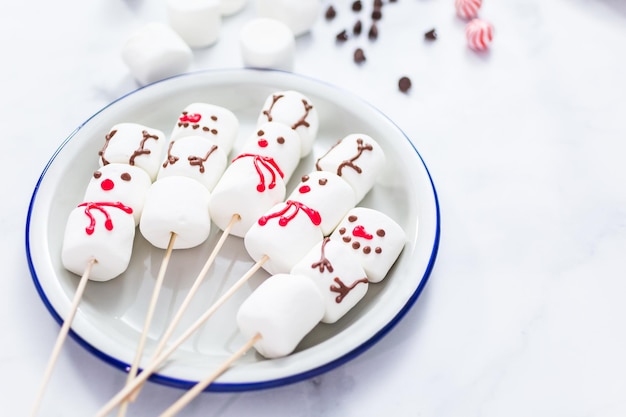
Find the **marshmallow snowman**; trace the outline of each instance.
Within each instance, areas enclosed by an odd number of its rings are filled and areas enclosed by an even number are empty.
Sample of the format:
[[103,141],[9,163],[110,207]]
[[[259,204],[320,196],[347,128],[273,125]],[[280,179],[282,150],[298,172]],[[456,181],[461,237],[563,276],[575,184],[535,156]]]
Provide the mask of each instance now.
[[399,224],[382,212],[370,208],[356,207],[350,210],[331,235],[331,239],[342,243],[349,248],[359,261],[367,274],[369,281],[375,283],[382,281],[400,254],[405,244],[406,234]]

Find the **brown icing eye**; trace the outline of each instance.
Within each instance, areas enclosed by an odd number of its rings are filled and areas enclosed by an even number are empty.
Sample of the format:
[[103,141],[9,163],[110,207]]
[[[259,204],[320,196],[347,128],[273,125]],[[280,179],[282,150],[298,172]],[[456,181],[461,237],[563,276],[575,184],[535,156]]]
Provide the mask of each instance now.
[[376,231],[376,235],[380,237],[384,237],[385,235],[385,230],[383,229],[379,229]]
[[131,179],[131,175],[129,173],[125,172],[121,174],[120,177],[123,181],[130,181]]
[[93,177],[96,179],[98,179],[102,176],[102,172],[100,171],[96,171],[93,173]]
[[282,145],[283,143],[284,145],[285,141],[284,137],[280,136],[282,137],[279,137],[276,139],[277,143]]
[[354,222],[358,220],[358,216],[354,215],[350,215],[348,218],[349,223],[350,222]]
[[217,121],[218,119],[219,118],[215,115],[213,115],[210,117],[212,121]]
[[265,134],[263,130],[258,130],[257,132],[257,136],[263,136]]
[[320,186],[323,186],[327,184],[328,180],[325,178],[321,178],[320,180],[319,178],[319,182],[318,180]]
[[308,181],[311,178],[307,175],[303,175],[301,179],[301,183],[302,181],[303,183]]

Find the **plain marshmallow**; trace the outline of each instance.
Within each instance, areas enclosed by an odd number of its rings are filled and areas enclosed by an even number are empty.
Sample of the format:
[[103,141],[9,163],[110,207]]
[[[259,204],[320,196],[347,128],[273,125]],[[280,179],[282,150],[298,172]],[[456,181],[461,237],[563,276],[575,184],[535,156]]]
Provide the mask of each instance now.
[[244,336],[251,339],[258,334],[262,338],[253,345],[257,351],[266,358],[276,358],[286,356],[293,352],[302,340],[322,319],[324,312],[324,304],[321,296],[316,286],[308,279],[287,274],[278,274],[268,278],[247,297],[239,308],[236,317],[238,327]]
[[190,66],[193,55],[192,50],[182,38],[170,27],[164,23],[153,22],[145,25],[134,32],[127,40],[122,49],[122,58],[136,80],[143,85],[147,84],[185,72]]
[[213,44],[218,40],[222,22],[221,4],[221,0],[168,0],[166,9],[169,24],[191,48],[201,48],[209,46]]
[[320,0],[257,0],[257,11],[259,16],[276,19],[286,24],[292,31],[296,37],[310,31],[319,17],[322,5]]
[[284,23],[278,20],[269,18],[255,18],[244,25],[240,33],[240,50],[244,66],[248,67],[263,68],[268,68],[289,71],[293,70],[295,45],[295,38],[291,29]]
[[220,9],[223,16],[229,16],[239,12],[248,4],[248,0],[220,0]]

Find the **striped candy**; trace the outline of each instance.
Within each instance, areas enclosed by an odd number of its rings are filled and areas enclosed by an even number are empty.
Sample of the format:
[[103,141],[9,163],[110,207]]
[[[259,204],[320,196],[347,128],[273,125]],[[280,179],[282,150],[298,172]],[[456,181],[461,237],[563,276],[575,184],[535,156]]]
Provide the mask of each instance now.
[[463,19],[469,20],[477,17],[479,8],[480,8],[483,0],[455,0],[456,14]]
[[466,26],[466,35],[469,47],[476,51],[482,51],[487,49],[493,38],[493,26],[489,23],[483,20],[477,18],[470,21]]

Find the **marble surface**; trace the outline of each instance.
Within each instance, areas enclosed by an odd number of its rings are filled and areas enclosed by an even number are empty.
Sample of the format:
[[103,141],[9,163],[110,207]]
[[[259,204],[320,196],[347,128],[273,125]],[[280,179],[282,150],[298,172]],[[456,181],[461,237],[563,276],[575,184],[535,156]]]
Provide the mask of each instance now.
[[[297,39],[294,71],[339,85],[376,105],[413,139],[431,172],[441,200],[442,230],[439,256],[429,282],[415,306],[385,338],[351,362],[312,379],[279,388],[243,393],[203,393],[178,415],[183,416],[437,416],[540,416],[613,417],[626,415],[626,256],[626,128],[622,120],[626,107],[626,5],[622,0],[535,0],[485,1],[480,15],[495,25],[495,38],[489,53],[477,55],[466,47],[463,22],[454,15],[453,0],[401,0],[385,6],[376,42],[363,36],[338,46],[333,36],[356,21],[348,0],[333,0],[339,15],[330,23],[321,16],[310,33]],[[59,328],[42,303],[31,281],[24,250],[25,218],[31,193],[46,163],[65,137],[102,106],[137,87],[120,58],[121,46],[131,31],[149,21],[165,21],[164,3],[132,0],[6,2],[0,12],[0,46],[4,57],[0,72],[0,103],[3,120],[1,167],[4,194],[0,224],[0,250],[4,272],[1,284],[0,322],[4,340],[0,347],[0,414],[15,416],[28,414]],[[126,376],[68,339],[61,354],[42,405],[41,416],[80,417],[94,414],[123,384]],[[256,13],[252,2],[244,11],[225,20],[217,45],[194,52],[193,69],[242,67],[236,39],[241,26]],[[180,390],[150,383],[128,413],[135,416],[155,416],[183,394]],[[409,94],[399,93],[396,81],[405,74],[414,82]],[[351,60],[355,46],[363,46],[368,60],[360,67]],[[435,42],[424,41],[423,34],[434,27],[439,35]]]

